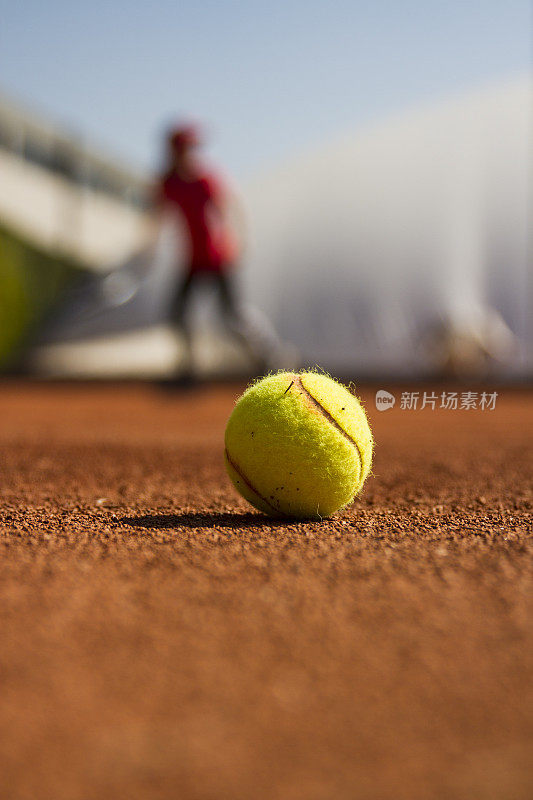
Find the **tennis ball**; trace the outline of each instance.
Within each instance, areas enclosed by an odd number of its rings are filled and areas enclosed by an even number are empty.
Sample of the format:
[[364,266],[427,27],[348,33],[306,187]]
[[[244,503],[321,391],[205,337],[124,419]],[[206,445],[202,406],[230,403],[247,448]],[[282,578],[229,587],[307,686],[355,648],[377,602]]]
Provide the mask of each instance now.
[[361,488],[370,470],[373,444],[372,434],[364,411],[359,401],[343,386],[326,375],[312,372],[294,373],[282,372],[264,378],[252,385],[239,399],[229,419],[225,434],[225,463],[228,474],[238,492],[256,508],[270,516],[318,519],[329,516],[352,501]]

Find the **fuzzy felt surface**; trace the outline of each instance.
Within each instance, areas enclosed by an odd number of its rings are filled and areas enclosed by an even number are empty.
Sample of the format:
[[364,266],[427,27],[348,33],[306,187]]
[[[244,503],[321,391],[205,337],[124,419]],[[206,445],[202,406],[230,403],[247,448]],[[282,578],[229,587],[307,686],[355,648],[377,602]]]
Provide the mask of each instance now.
[[225,439],[225,458],[228,475],[241,495],[257,508],[271,515],[316,519],[329,516],[349,503],[360,489],[370,469],[372,454],[372,437],[365,413],[357,399],[344,387],[322,373],[280,373],[266,377],[249,388],[238,401],[227,425]]

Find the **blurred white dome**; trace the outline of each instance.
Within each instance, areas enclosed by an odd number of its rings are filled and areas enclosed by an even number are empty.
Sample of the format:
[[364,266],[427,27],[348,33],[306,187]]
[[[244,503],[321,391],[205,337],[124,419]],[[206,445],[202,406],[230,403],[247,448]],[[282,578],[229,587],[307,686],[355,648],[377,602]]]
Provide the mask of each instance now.
[[425,110],[412,112],[326,146],[254,182],[246,193],[252,231],[247,280],[250,299],[270,317],[281,335],[296,344],[306,360],[337,372],[366,373],[428,374],[437,366],[428,333],[438,324],[465,327],[465,319],[486,315],[494,329],[496,319],[517,338],[518,347],[507,348],[496,366],[500,372],[523,372],[532,366],[527,364],[531,333],[526,330],[528,238],[531,167],[533,89],[530,79],[521,79]]

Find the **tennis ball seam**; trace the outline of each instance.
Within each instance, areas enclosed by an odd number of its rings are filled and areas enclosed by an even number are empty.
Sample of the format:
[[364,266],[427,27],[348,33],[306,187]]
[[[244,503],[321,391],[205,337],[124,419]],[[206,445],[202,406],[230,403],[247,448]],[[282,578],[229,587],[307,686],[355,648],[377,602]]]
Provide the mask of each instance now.
[[264,503],[277,514],[279,514],[279,509],[269,502],[269,500],[260,493],[257,489],[250,481],[239,466],[235,462],[230,456],[226,447],[225,450],[225,455],[230,465],[252,492],[258,496],[261,500]]
[[308,405],[314,412],[319,414],[325,418],[330,424],[353,445],[358,455],[359,463],[359,475],[362,476],[363,472],[363,461],[361,452],[357,443],[342,427],[337,421],[320,403],[305,386],[302,381],[301,375],[294,375],[294,384],[300,392],[304,399],[308,401]]

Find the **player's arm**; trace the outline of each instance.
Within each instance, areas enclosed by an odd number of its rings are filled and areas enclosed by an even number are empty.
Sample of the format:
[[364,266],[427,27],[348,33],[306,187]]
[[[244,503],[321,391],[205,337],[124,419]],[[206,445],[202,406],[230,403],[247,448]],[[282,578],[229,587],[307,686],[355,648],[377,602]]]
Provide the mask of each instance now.
[[167,205],[163,182],[162,180],[159,180],[152,185],[150,191],[149,220],[150,240],[156,239],[159,234],[165,213]]
[[228,232],[233,240],[235,245],[237,262],[241,259],[246,249],[247,239],[247,226],[244,205],[241,198],[236,190],[232,186],[227,183],[222,184],[220,179],[210,181],[211,189],[211,201],[224,230]]
[[225,208],[226,221],[236,240],[237,246],[237,254],[240,259],[246,251],[247,247],[247,222],[244,204],[239,194],[235,191],[231,191],[228,197]]
[[164,182],[163,178],[153,182],[149,190],[149,205],[147,215],[145,246],[146,250],[150,256],[154,256],[168,213],[168,200],[165,193]]

